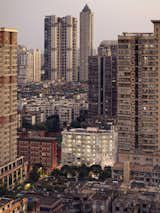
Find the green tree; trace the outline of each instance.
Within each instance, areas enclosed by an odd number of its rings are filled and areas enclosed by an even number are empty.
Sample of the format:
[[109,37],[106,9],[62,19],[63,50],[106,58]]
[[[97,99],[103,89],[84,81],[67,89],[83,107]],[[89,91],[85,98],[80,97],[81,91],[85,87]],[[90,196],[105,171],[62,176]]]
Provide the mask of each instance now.
[[54,115],[53,115],[47,118],[45,125],[47,130],[50,132],[56,132],[60,130],[60,125],[59,116],[60,115],[56,114]]
[[111,178],[112,176],[112,170],[110,166],[106,166],[108,167],[105,167],[103,171],[101,173],[99,178],[100,180],[104,180],[108,178]]
[[66,165],[62,166],[61,170],[62,174],[66,177],[74,177],[76,175],[76,171],[74,167],[72,166],[71,166]]
[[102,169],[100,165],[95,165],[97,164],[93,165],[90,167],[90,171],[94,172],[96,174],[100,174],[102,171]]
[[62,174],[60,170],[58,169],[54,169],[51,173],[51,175],[55,177],[55,178],[59,178]]
[[81,124],[80,121],[76,120],[74,120],[72,121],[70,126],[73,128],[81,128]]
[[42,164],[34,164],[32,169],[29,175],[29,180],[32,182],[37,182],[38,181],[40,177],[43,172],[43,168]]
[[89,177],[89,167],[87,167],[84,163],[81,167],[80,166],[78,170],[79,174],[79,179],[82,180],[83,180]]

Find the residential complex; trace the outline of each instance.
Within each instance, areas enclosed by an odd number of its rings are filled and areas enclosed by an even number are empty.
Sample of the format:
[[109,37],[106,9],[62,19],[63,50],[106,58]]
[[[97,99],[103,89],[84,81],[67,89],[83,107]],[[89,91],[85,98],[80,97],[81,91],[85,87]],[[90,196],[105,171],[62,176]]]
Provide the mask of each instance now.
[[27,49],[26,47],[22,46],[18,46],[18,60],[17,65],[18,71],[17,80],[19,85],[23,85],[27,83],[36,82],[40,82],[41,80],[41,51],[38,49]]
[[88,57],[92,55],[93,53],[93,14],[88,5],[85,5],[85,6],[81,12],[80,15],[80,69],[79,80],[82,81],[88,81]]
[[17,56],[17,31],[13,29],[0,28],[0,56],[1,60],[0,67],[0,95],[1,99],[0,106],[0,136],[1,140],[0,147],[1,145],[0,152],[0,166],[4,166],[3,165],[16,159],[17,153],[16,139],[17,139],[16,131],[17,119],[16,121],[17,111],[17,91],[16,93],[17,87],[16,83],[17,69],[17,60],[16,62]]
[[62,133],[62,164],[65,165],[75,165],[79,166],[83,164],[89,165],[98,164],[104,167],[109,165],[112,166],[116,160],[117,137],[117,132],[112,128],[109,130],[103,130],[96,128],[89,128],[85,129],[76,129],[64,130]]
[[[145,188],[136,186],[136,183],[132,183],[131,188],[126,189],[122,187],[117,184],[112,183],[108,181],[106,182],[93,181],[85,182],[79,182],[67,181],[64,191],[59,193],[55,192],[51,192],[47,191],[49,196],[44,196],[39,194],[33,193],[35,194],[29,194],[28,197],[32,196],[37,203],[38,209],[34,212],[39,212],[38,210],[39,208],[40,212],[46,213],[50,211],[71,213],[72,212],[86,212],[91,213],[95,212],[108,213],[125,213],[123,212],[130,213],[135,212],[135,213],[139,212],[152,213],[159,213],[160,211],[159,193],[158,189],[152,188]],[[48,185],[52,184],[51,178],[47,178],[46,181]]]
[[0,56],[1,60],[0,65],[0,94],[1,98],[0,107],[0,185],[3,185],[10,189],[17,182],[22,182],[25,177],[25,167],[24,162],[22,157],[17,159],[17,104],[17,85],[16,81],[17,75],[17,31],[14,29],[0,28]]
[[153,21],[154,27],[154,33],[124,33],[118,37],[119,52],[118,63],[118,126],[119,134],[118,132],[119,148],[119,159],[123,161],[123,156],[128,160],[128,154],[134,152],[139,151],[147,153],[151,153],[159,151],[160,142],[159,131],[159,113],[160,115],[159,106],[159,83],[160,81],[158,72],[159,70],[159,51],[158,44],[160,33],[160,21]]
[[35,164],[41,164],[46,170],[51,171],[57,166],[57,139],[53,137],[47,137],[44,135],[43,134],[39,135],[34,134],[31,132],[19,132],[18,143],[18,155],[20,156],[24,156],[24,160],[28,162],[29,169],[30,168]]
[[129,168],[130,178],[133,176],[135,171],[135,178],[142,180],[148,183],[153,183],[157,185],[159,181],[159,155],[160,139],[159,134],[160,126],[159,117],[160,113],[159,106],[160,87],[159,70],[159,50],[160,28],[160,21],[156,20],[151,22],[154,24],[154,33],[124,33],[118,37],[119,52],[118,61],[118,150],[118,162],[115,166],[116,174],[120,174],[123,169],[123,163],[127,160],[130,164]]
[[98,49],[98,55],[96,56],[90,56],[88,61],[89,65],[88,64],[89,88],[88,94],[89,112],[89,118],[95,121],[98,120],[104,121],[104,122],[108,120],[116,120],[117,112],[117,48],[118,46],[116,41],[102,41]]
[[88,104],[86,100],[87,99],[87,95],[79,94],[80,98],[77,97],[73,98],[60,97],[54,96],[38,97],[34,97],[26,98],[19,100],[19,118],[18,116],[19,122],[19,126],[21,126],[24,119],[30,124],[32,125],[39,124],[45,122],[48,117],[57,114],[59,115],[60,125],[62,128],[64,123],[66,123],[66,125],[70,125],[72,121],[77,119],[77,117],[79,117],[81,109],[86,109],[88,108]]
[[46,16],[45,19],[45,30],[44,57],[45,79],[47,80],[58,81],[64,81],[68,82],[77,81],[78,79],[78,66],[77,43],[77,19],[73,17],[69,16],[66,16],[61,18],[54,15],[50,15],[52,16]]

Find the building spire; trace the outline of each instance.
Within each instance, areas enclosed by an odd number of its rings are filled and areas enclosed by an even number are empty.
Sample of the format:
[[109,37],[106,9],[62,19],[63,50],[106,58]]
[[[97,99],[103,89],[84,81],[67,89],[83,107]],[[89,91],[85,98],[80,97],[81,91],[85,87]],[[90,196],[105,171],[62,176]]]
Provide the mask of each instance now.
[[91,10],[87,4],[86,3],[82,11],[85,12],[91,12]]

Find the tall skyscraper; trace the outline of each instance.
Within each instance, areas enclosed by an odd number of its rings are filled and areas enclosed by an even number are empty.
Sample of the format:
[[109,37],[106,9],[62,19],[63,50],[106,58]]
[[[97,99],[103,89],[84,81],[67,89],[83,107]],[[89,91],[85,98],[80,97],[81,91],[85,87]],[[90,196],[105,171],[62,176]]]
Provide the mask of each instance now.
[[[0,186],[2,184],[9,188],[9,187],[15,183],[17,179],[19,174],[19,182],[24,178],[23,174],[23,158],[17,159],[17,31],[13,29],[0,28],[0,95],[1,99],[0,104]],[[15,177],[12,176],[15,171]]]
[[116,119],[117,111],[117,46],[118,46],[116,41],[102,41],[98,49],[98,55],[96,56],[90,56],[89,59],[89,64],[88,69],[89,75],[89,91],[88,95],[89,107],[89,118],[95,121],[97,119],[103,121],[115,120]]
[[16,81],[16,76],[17,68],[16,66],[17,62],[16,63],[17,56],[16,58],[17,49],[16,51],[17,45],[17,31],[4,28],[0,28],[0,45],[1,43],[0,50],[1,67],[0,72],[0,87],[1,85],[0,94],[1,99],[0,106],[0,139],[1,141],[0,146],[1,144],[0,151],[0,166],[5,164],[15,159],[17,154],[17,148],[16,144],[17,136],[17,129],[16,131],[17,123],[16,117],[17,113],[17,97],[16,88],[17,90]]
[[124,33],[118,37],[119,50],[118,67],[118,116],[119,138],[119,148],[120,160],[128,156],[128,152],[133,152],[137,151],[149,153],[154,152],[160,150],[160,135],[159,137],[160,125],[159,119],[160,113],[160,107],[159,109],[160,101],[160,86],[159,88],[160,83],[159,72],[160,68],[159,63],[160,58],[159,57],[160,49],[159,51],[160,28],[160,21],[152,21],[154,25],[154,33]]
[[154,25],[154,33],[124,33],[118,37],[118,45],[119,49],[118,58],[118,147],[119,151],[118,161],[114,168],[116,176],[122,175],[123,167],[127,161],[130,163],[130,177],[144,181],[147,183],[157,185],[160,180],[160,169],[159,165],[160,161],[160,107],[160,45],[160,20],[151,21]]
[[41,80],[41,64],[42,66],[41,61],[41,50],[39,49],[33,49],[33,54],[32,52],[33,56],[33,82],[40,82]]
[[17,75],[18,84],[23,84],[31,82],[40,82],[41,80],[41,51],[38,49],[27,49],[26,47],[18,45],[18,59],[17,63],[18,71],[18,77]]
[[78,79],[78,67],[77,46],[77,19],[73,17],[69,16],[64,17],[60,18],[54,15],[50,16],[46,16],[45,19],[45,39],[44,50],[45,48],[44,57],[45,79],[57,81],[60,80],[68,82],[75,81],[79,80]]
[[85,6],[81,12],[80,15],[80,81],[88,81],[88,57],[93,55],[93,14],[88,5],[85,5]]

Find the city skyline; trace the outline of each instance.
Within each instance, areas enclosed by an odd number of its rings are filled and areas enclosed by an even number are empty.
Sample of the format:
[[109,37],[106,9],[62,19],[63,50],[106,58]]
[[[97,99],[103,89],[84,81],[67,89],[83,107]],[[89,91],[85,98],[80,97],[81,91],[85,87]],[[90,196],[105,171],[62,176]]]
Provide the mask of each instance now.
[[[80,0],[75,5],[75,1],[71,0],[66,1],[68,6],[64,7],[64,0],[56,0],[50,1],[52,0],[43,1],[45,0],[31,2],[31,0],[27,1],[21,0],[23,1],[15,0],[12,6],[9,0],[1,0],[0,17],[0,25],[6,27],[12,27],[18,29],[19,33],[18,43],[24,45],[28,46],[30,48],[38,48],[43,49],[43,41],[44,35],[43,30],[43,23],[45,15],[52,15],[63,16],[70,15],[79,18],[79,14],[86,2],[94,13],[95,19],[94,33],[95,37],[94,42],[95,49],[103,39],[108,40],[117,39],[117,35],[123,32],[146,32],[151,31],[151,23],[149,26],[148,24],[151,19],[158,19],[159,15],[158,6],[160,6],[160,2],[157,0],[149,1],[151,0],[141,0],[140,2],[137,0],[131,0],[129,1],[125,0],[108,2],[105,0],[101,0],[101,4],[96,0],[92,0],[88,1]],[[106,27],[102,24],[105,19]]]

